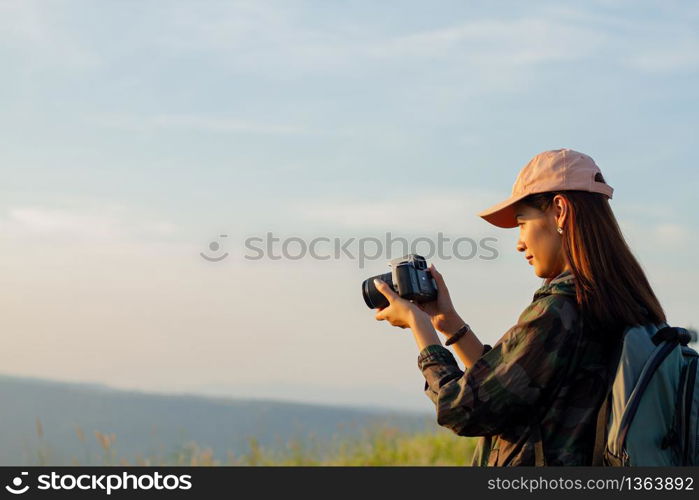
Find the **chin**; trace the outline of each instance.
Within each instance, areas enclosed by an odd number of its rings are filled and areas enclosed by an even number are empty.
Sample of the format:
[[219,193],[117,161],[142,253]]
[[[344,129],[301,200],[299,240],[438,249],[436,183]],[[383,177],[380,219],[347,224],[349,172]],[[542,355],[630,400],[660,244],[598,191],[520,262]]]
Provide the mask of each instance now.
[[547,272],[549,273],[540,272],[542,273],[537,273],[537,276],[540,278],[548,280],[553,280],[559,274]]
[[552,278],[551,274],[552,273],[546,270],[541,270],[534,266],[534,272],[536,276],[543,279],[547,279]]

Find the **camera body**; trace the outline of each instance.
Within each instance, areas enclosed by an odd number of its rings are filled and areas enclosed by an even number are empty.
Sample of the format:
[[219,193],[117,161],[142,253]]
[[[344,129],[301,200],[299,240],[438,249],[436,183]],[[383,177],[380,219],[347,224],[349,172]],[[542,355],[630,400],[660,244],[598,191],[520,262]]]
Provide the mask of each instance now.
[[362,291],[365,302],[369,308],[382,308],[389,305],[388,300],[375,287],[373,280],[377,278],[385,282],[402,298],[416,302],[428,302],[436,299],[438,292],[436,282],[427,268],[427,263],[424,257],[416,254],[410,254],[390,261],[391,272],[371,277],[362,283]]

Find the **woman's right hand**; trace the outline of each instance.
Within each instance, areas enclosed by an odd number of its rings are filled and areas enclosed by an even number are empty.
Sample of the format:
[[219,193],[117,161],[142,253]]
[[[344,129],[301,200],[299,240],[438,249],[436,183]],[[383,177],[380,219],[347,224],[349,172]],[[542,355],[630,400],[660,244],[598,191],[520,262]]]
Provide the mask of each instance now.
[[446,335],[452,335],[465,323],[456,312],[454,307],[447,287],[441,274],[436,269],[431,263],[429,270],[437,285],[438,291],[437,299],[429,302],[418,303],[418,306],[429,315],[433,325],[436,330]]

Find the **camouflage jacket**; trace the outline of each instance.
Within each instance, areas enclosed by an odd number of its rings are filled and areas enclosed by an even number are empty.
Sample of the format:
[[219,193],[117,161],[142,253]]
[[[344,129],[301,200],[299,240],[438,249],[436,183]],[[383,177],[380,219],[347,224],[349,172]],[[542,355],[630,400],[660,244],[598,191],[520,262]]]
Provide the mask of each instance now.
[[597,410],[601,405],[606,384],[606,351],[600,335],[593,336],[583,328],[583,323],[575,297],[575,282],[572,274],[567,270],[535,291],[532,303],[522,312],[518,320],[491,349],[486,348],[480,358],[465,372],[461,370],[451,352],[441,345],[431,345],[424,348],[418,356],[418,365],[426,380],[424,388],[426,394],[435,404],[438,423],[461,436],[483,436],[478,442],[472,465],[503,466],[535,465],[535,447],[541,442],[545,465],[591,465]]

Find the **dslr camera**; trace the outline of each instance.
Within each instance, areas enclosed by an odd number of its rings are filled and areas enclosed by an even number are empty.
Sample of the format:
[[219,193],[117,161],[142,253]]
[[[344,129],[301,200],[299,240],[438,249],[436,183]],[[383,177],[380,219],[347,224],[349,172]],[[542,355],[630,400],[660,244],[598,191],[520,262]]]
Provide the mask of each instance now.
[[368,278],[362,284],[362,290],[364,301],[370,309],[387,307],[390,303],[381,292],[377,290],[373,282],[375,278],[385,281],[401,298],[416,302],[428,302],[436,299],[438,293],[436,282],[427,268],[427,263],[424,257],[416,254],[411,254],[391,260],[389,266],[393,269],[388,273],[382,274]]

